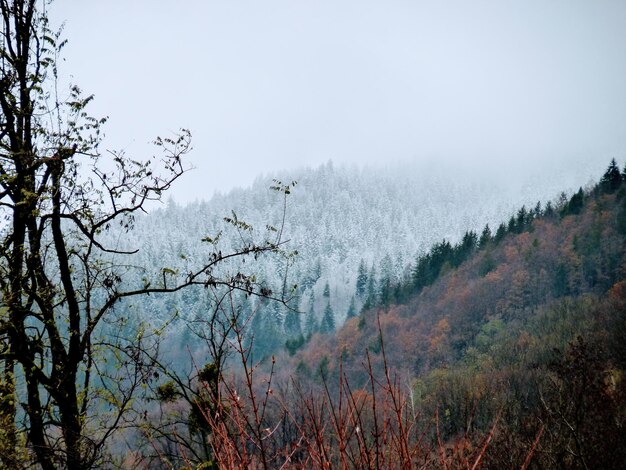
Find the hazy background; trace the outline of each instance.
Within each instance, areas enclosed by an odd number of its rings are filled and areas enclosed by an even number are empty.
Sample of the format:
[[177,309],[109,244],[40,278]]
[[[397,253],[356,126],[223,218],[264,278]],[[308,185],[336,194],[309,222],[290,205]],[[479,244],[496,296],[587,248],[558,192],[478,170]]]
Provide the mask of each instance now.
[[113,0],[57,0],[50,8],[53,24],[66,20],[66,70],[85,91],[96,95],[93,114],[108,116],[106,147],[125,148],[129,154],[147,155],[149,140],[182,127],[190,127],[194,136],[193,170],[174,191],[177,202],[209,198],[213,191],[248,185],[258,174],[325,162],[371,164],[404,161],[459,163],[476,172],[494,168],[522,172],[544,164],[556,171],[567,171],[568,166],[597,165],[602,171],[612,156],[623,162],[626,152],[626,3],[622,0],[439,1],[363,0],[163,1]]

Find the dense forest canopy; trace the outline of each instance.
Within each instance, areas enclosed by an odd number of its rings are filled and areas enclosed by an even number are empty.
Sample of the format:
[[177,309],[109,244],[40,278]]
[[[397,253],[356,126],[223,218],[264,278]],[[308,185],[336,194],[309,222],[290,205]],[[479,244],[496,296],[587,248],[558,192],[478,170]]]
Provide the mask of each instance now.
[[[285,258],[258,259],[254,269],[257,277],[269,286],[280,288],[287,272],[290,285],[298,285],[289,306],[262,305],[244,298],[239,301],[246,310],[259,312],[253,327],[262,330],[256,335],[255,354],[259,357],[277,352],[288,341],[296,342],[320,328],[328,307],[332,309],[335,325],[339,326],[350,316],[357,313],[383,291],[386,297],[391,285],[409,279],[418,257],[444,238],[453,244],[461,239],[465,231],[481,232],[486,223],[495,228],[521,204],[534,210],[538,199],[549,200],[565,188],[570,193],[589,180],[587,167],[577,167],[573,171],[554,174],[538,169],[534,177],[511,184],[494,176],[468,175],[462,168],[445,166],[391,165],[386,169],[346,167],[329,163],[314,169],[302,169],[294,174],[278,173],[272,176],[283,181],[296,176],[298,185],[288,198],[284,234],[291,248],[299,253],[286,264]],[[106,236],[118,247],[141,249],[137,257],[141,266],[158,268],[162,265],[181,270],[206,247],[200,240],[198,233],[221,233],[221,246],[227,247],[239,239],[239,234],[229,229],[222,217],[234,211],[240,219],[257,228],[281,222],[283,203],[269,188],[272,178],[268,176],[258,179],[252,187],[237,190],[186,206],[170,201],[166,207],[137,218],[131,238],[113,229]],[[202,317],[208,309],[206,294],[201,289],[179,293],[173,297],[152,296],[135,307],[152,320],[166,321],[175,312],[188,319]],[[182,364],[187,361],[186,347],[191,347],[184,322],[176,321],[173,326],[172,344],[177,336],[182,342],[167,348],[180,353]],[[283,333],[286,337],[279,340],[271,331]],[[289,307],[297,309],[299,314],[290,311]]]
[[[456,245],[443,240],[418,258],[411,278],[390,291],[390,296],[381,295],[371,309],[350,320],[333,336],[316,336],[290,360],[301,381],[313,380],[328,387],[336,387],[336,378],[345,377],[352,388],[368,387],[390,373],[411,392],[410,405],[418,409],[422,426],[442,442],[449,443],[458,458],[482,455],[482,463],[490,468],[521,467],[528,461],[540,468],[552,468],[564,465],[569,468],[621,468],[626,453],[621,436],[624,430],[626,390],[623,375],[625,361],[624,334],[626,325],[624,263],[626,259],[626,176],[613,160],[599,182],[592,188],[530,210],[522,207],[493,233],[487,226],[479,236],[469,231]],[[492,436],[484,454],[479,454],[481,436]],[[394,399],[383,385],[379,392],[381,399]],[[367,367],[362,366],[367,353]]]
[[[545,203],[521,207],[500,223],[459,234],[455,243],[444,239],[417,255],[406,277],[382,283],[369,293],[372,278],[361,262],[356,271],[355,298],[367,301],[360,310],[353,304],[342,327],[333,322],[332,283],[324,283],[321,294],[325,307],[316,331],[305,331],[310,312],[300,312],[304,328],[291,340],[272,342],[274,356],[256,355],[242,328],[235,334],[229,372],[197,378],[195,393],[214,389],[217,399],[204,404],[205,429],[184,426],[196,408],[180,393],[181,380],[170,377],[162,382],[160,399],[166,407],[151,416],[154,424],[185,436],[185,444],[194,449],[208,439],[212,446],[199,460],[225,466],[281,466],[287,462],[295,468],[334,466],[460,468],[558,468],[621,467],[626,453],[622,438],[625,421],[626,388],[624,383],[626,315],[625,245],[626,227],[626,177],[614,160],[597,183]],[[165,455],[174,460],[186,458],[166,439],[161,439],[158,453],[139,456],[137,462],[158,462]],[[227,412],[226,423],[215,417]],[[237,439],[246,434],[248,445]]]

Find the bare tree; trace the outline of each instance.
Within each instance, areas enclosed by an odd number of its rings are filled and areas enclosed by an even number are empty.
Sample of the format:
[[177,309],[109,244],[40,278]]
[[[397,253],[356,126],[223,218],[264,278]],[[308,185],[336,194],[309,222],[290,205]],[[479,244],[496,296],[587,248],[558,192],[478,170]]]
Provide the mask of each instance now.
[[[158,156],[137,160],[120,153],[100,153],[101,127],[106,120],[91,117],[86,110],[93,96],[84,96],[76,85],[60,92],[56,66],[64,42],[48,25],[46,0],[0,0],[2,19],[2,42],[0,46],[0,159],[0,359],[2,370],[0,389],[0,459],[6,468],[22,467],[24,459],[33,459],[43,470],[64,467],[72,469],[89,468],[99,464],[106,441],[122,423],[136,392],[149,377],[150,365],[141,353],[144,334],[128,338],[122,320],[116,323],[115,309],[126,299],[153,293],[171,293],[192,285],[221,286],[261,294],[250,275],[217,269],[232,258],[275,252],[282,243],[280,236],[259,244],[243,240],[240,249],[224,254],[213,239],[206,238],[212,248],[207,258],[185,272],[166,268],[131,289],[123,280],[119,257],[132,257],[134,251],[121,251],[104,243],[102,235],[113,227],[131,230],[136,215],[163,195],[186,170],[183,158],[191,149],[190,132],[155,141]],[[245,224],[235,219],[230,222],[245,230]]]

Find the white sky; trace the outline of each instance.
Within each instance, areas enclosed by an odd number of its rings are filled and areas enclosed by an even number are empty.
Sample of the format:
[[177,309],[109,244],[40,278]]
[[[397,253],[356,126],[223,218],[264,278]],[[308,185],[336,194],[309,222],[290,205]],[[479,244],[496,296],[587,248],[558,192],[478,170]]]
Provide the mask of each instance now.
[[376,0],[171,0],[57,0],[49,9],[54,24],[66,20],[65,35],[69,41],[64,68],[86,92],[95,94],[94,115],[108,115],[106,147],[126,149],[129,154],[143,156],[151,152],[148,141],[182,127],[191,128],[195,140],[191,163],[197,168],[183,179],[173,193],[178,202],[210,197],[213,191],[248,185],[257,175],[275,170],[311,166],[327,161],[357,163],[443,159],[475,165],[477,170],[499,166],[518,169],[540,166],[542,162],[596,160],[602,169],[612,156],[623,162],[626,157],[626,1],[590,0]]

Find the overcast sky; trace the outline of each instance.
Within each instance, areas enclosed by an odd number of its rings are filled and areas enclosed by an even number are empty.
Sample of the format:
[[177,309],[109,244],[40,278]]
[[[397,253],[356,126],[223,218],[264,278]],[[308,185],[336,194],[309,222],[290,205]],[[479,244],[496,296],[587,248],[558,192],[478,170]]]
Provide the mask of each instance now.
[[140,156],[150,153],[148,141],[184,126],[194,134],[193,170],[176,189],[173,197],[181,202],[210,197],[213,191],[248,185],[258,174],[319,164],[327,161],[355,163],[432,160],[461,161],[478,169],[499,165],[526,168],[549,162],[597,161],[602,169],[611,157],[626,160],[626,0],[458,0],[249,0],[176,0],[57,0],[49,9],[54,24],[66,21],[65,69],[86,92],[95,94],[94,115],[109,115],[106,145]]

